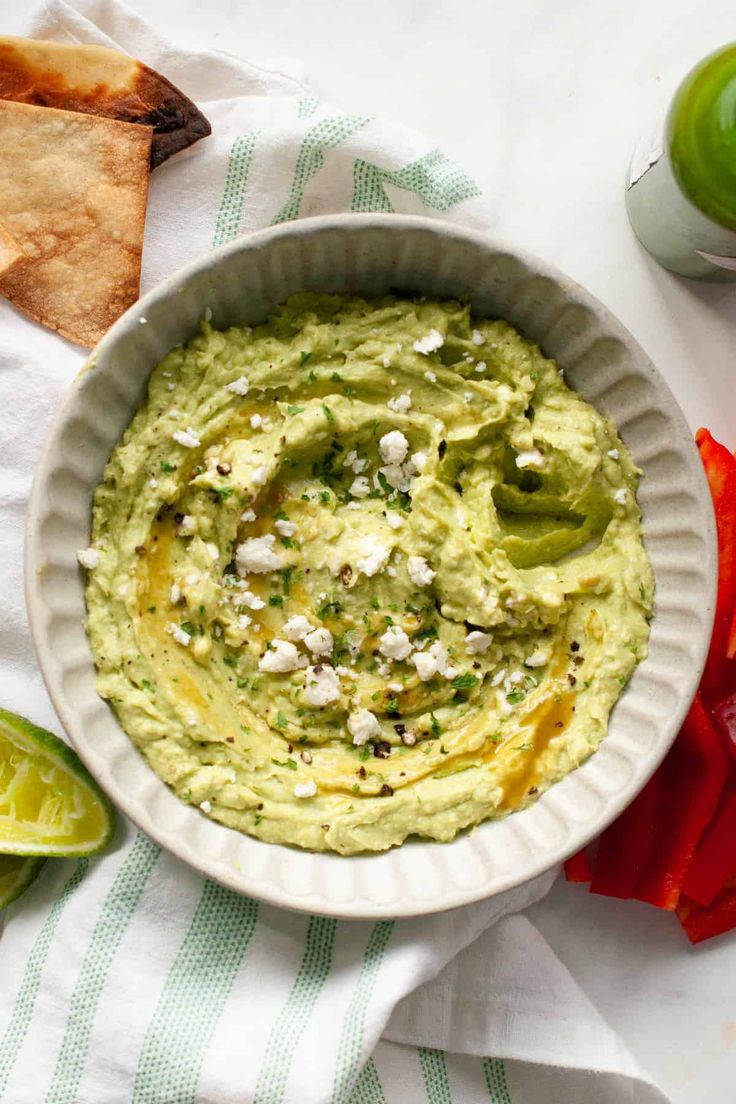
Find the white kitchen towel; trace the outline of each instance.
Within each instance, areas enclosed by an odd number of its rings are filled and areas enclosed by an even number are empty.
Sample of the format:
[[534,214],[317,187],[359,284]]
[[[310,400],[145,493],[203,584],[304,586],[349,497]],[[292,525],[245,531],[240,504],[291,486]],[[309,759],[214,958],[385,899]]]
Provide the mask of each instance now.
[[[554,872],[499,898],[450,913],[405,921],[343,922],[279,911],[205,881],[124,822],[111,852],[99,858],[48,864],[37,883],[10,912],[0,942],[0,1099],[8,1104],[296,1104],[472,1104],[477,1101],[512,1104],[661,1104],[666,1099],[642,1072],[520,910],[547,893]],[[54,0],[37,11],[27,33],[60,41],[114,44],[154,66],[201,104],[213,127],[212,136],[158,169],[152,176],[144,254],[144,290],[205,250],[252,229],[309,214],[349,210],[417,212],[482,227],[490,222],[472,180],[421,137],[388,122],[344,114],[315,98],[296,78],[220,53],[194,53],[178,49],[112,0],[88,0],[74,8]],[[82,365],[84,353],[0,303],[0,703],[59,731],[30,648],[22,594],[22,530],[32,471],[46,428],[65,385]]]

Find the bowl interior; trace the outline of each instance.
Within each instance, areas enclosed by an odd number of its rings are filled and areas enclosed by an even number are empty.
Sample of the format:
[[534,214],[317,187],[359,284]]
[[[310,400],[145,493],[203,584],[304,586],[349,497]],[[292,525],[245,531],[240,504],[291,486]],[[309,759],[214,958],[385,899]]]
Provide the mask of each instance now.
[[[367,917],[413,915],[446,909],[495,894],[531,878],[567,856],[604,828],[643,785],[671,744],[699,680],[712,624],[716,571],[715,535],[709,494],[692,436],[667,386],[634,340],[598,301],[549,266],[469,231],[423,219],[370,215],[310,219],[277,227],[223,247],[155,289],[114,325],[70,389],[52,427],[36,472],[27,528],[26,591],[32,631],[43,675],[61,720],[79,754],[116,803],[152,838],[222,884],[283,906],[341,916]],[[76,550],[88,545],[91,498],[109,455],[144,397],[149,372],[172,347],[187,340],[210,311],[214,327],[259,322],[273,305],[304,289],[376,296],[394,289],[434,297],[467,297],[478,316],[504,318],[560,363],[571,386],[615,422],[644,475],[639,491],[647,547],[658,584],[649,652],[612,714],[609,734],[597,753],[529,808],[502,821],[489,822],[445,845],[414,840],[386,854],[344,858],[266,844],[217,825],[177,799],[148,767],[94,689],[94,669],[84,629],[83,577],[76,564]]]

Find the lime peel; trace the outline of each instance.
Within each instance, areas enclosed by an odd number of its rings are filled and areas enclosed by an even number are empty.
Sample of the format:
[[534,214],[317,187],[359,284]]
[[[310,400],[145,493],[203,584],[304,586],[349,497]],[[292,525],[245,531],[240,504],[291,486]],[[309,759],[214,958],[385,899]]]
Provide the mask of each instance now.
[[35,879],[46,861],[45,857],[35,856],[0,855],[0,910],[4,908],[19,897],[30,885]]

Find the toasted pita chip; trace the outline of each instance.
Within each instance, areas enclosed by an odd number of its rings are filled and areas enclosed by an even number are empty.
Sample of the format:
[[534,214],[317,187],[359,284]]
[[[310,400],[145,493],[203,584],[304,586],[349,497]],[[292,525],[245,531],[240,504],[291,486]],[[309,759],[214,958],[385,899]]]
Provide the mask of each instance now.
[[9,272],[17,262],[23,258],[23,254],[16,240],[0,224],[0,277]]
[[0,99],[102,116],[132,123],[153,126],[154,132],[150,165],[153,169],[172,155],[211,133],[210,124],[191,100],[165,78],[140,62],[113,49],[95,45],[64,44],[0,35]]
[[22,249],[25,258],[0,279],[0,292],[33,318],[81,345],[93,346],[117,317],[134,302],[138,295],[152,128],[91,116],[0,100],[0,220]]

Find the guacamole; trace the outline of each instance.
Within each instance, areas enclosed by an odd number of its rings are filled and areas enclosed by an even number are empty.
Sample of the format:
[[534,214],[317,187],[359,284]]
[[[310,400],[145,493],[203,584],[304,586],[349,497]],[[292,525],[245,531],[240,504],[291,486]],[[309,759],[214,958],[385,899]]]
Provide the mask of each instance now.
[[88,633],[98,671],[97,686],[155,772],[183,799],[220,823],[267,841],[347,854],[387,849],[413,835],[447,842],[465,828],[523,807],[587,758],[604,738],[611,709],[646,650],[654,587],[636,502],[637,472],[613,425],[567,386],[560,368],[503,321],[472,318],[468,305],[391,297],[374,300],[302,293],[275,310],[262,325],[215,331],[207,322],[186,346],[173,349],[151,375],[147,399],[113,453],[94,497],[92,543],[79,557],[87,570]]

